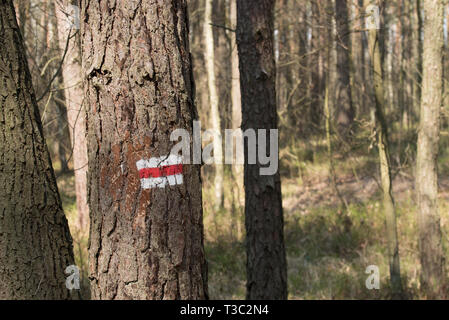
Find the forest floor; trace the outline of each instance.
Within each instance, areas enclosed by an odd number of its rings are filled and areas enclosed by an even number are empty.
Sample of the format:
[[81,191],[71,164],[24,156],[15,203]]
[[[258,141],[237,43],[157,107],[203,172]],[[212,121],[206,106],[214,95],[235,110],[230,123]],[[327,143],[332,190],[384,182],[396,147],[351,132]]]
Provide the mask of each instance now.
[[[375,157],[357,157],[336,162],[337,182],[340,198],[330,182],[328,166],[326,160],[309,162],[299,166],[298,177],[283,175],[282,184],[285,227],[285,241],[288,265],[288,281],[289,299],[391,299],[384,218],[381,206],[381,197]],[[203,189],[203,198],[205,233],[205,245],[209,271],[209,293],[211,299],[245,299],[245,258],[243,213],[242,198],[239,206],[224,204],[235,209],[211,214],[211,188],[206,174]],[[416,219],[416,204],[414,200],[414,185],[412,168],[394,171],[393,189],[396,204],[402,280],[406,295],[410,299],[423,299],[419,292],[419,280],[420,268]],[[76,211],[73,174],[66,174],[58,177],[58,183],[74,241],[76,261],[84,275],[83,285],[85,289],[84,297],[88,297],[87,264],[87,232],[78,232],[76,225]],[[444,248],[448,257],[448,231],[449,185],[447,160],[449,156],[443,153],[440,162],[439,202]],[[369,275],[364,272],[369,265],[378,265],[380,272],[380,289],[367,290],[365,283]]]

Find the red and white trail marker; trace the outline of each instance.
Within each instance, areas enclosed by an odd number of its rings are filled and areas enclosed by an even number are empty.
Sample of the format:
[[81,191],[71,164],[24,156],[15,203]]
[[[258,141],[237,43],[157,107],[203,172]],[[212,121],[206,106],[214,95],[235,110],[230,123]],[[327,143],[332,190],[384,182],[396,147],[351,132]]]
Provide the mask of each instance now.
[[161,188],[165,188],[168,183],[171,186],[183,184],[183,174],[182,156],[174,155],[167,156],[150,158],[149,160],[144,159],[140,160],[136,163],[140,177],[142,189],[149,189],[158,187]]

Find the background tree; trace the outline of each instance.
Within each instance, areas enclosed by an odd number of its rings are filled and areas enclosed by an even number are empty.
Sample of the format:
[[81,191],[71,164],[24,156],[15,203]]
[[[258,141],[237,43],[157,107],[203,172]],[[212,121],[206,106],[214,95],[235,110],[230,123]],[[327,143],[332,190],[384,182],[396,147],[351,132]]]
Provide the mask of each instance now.
[[223,160],[223,150],[222,143],[220,138],[221,134],[221,122],[219,108],[219,99],[216,82],[215,59],[214,38],[212,20],[213,7],[214,1],[212,0],[205,0],[204,29],[204,39],[205,47],[204,54],[208,80],[209,96],[212,130],[220,135],[213,139],[213,145],[215,164],[215,173],[214,188],[215,192],[214,207],[216,211],[220,210],[223,206],[223,166],[221,163]]
[[[237,0],[230,0],[230,19],[231,27],[234,31],[230,33],[231,59],[231,92],[232,114],[232,129],[237,129],[241,127],[242,119],[241,93],[240,84],[239,60],[236,37],[237,17]],[[241,233],[241,226],[239,219],[238,209],[244,201],[243,192],[244,194],[244,188],[243,165],[239,164],[235,164],[233,167],[233,179],[234,183],[233,194],[236,205],[232,208],[233,212],[233,224],[236,229],[237,236],[240,237]]]
[[337,69],[338,79],[335,90],[336,98],[335,103],[336,109],[336,119],[338,132],[342,138],[346,139],[348,134],[349,134],[354,120],[355,114],[352,98],[352,90],[350,78],[351,64],[351,41],[348,8],[348,4],[346,0],[335,0],[336,32]]
[[64,56],[64,63],[62,66],[62,80],[63,92],[65,96],[65,106],[67,110],[67,117],[72,149],[71,156],[73,159],[76,190],[76,194],[78,221],[78,228],[81,230],[87,230],[89,218],[89,212],[87,200],[87,170],[88,166],[86,132],[85,111],[83,107],[83,97],[81,61],[80,33],[76,25],[70,25],[71,19],[75,20],[70,5],[75,6],[78,1],[67,0],[56,3],[55,11],[58,31],[57,38],[61,55]]
[[442,55],[443,51],[443,1],[439,0],[423,1],[424,16],[423,55],[423,76],[420,121],[418,136],[418,145],[416,171],[416,185],[418,205],[419,246],[422,269],[421,283],[429,298],[441,297],[442,291],[446,282],[444,268],[444,258],[442,250],[440,220],[438,208],[438,187],[437,164],[439,144],[440,114],[440,109],[442,105],[443,75]]
[[[402,288],[400,272],[399,249],[398,238],[397,233],[396,216],[392,187],[390,149],[388,134],[388,129],[385,114],[386,105],[385,99],[380,37],[378,31],[375,27],[371,26],[368,31],[369,45],[375,94],[375,116],[376,122],[377,144],[379,156],[379,161],[381,181],[381,186],[383,193],[383,206],[386,222],[386,229],[388,241],[388,249],[390,272],[390,280],[394,295],[401,295]],[[366,7],[374,2],[367,0]]]
[[[245,211],[247,266],[247,299],[287,299],[287,287],[286,260],[284,244],[282,198],[279,172],[269,176],[261,176],[259,172],[260,164],[250,165],[247,160],[248,146],[246,140],[245,145],[245,167],[244,172],[245,194]],[[276,92],[275,88],[276,70],[274,55],[274,41],[273,37],[274,27],[273,18],[274,0],[237,0],[237,34],[242,102],[242,130],[253,129],[277,129]]]

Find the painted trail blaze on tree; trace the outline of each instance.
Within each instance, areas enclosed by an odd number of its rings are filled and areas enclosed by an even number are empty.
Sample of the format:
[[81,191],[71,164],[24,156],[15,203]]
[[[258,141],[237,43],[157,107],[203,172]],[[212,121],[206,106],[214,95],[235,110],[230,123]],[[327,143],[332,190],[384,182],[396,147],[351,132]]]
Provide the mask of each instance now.
[[167,157],[152,158],[148,160],[140,160],[136,163],[140,176],[142,189],[149,189],[157,187],[164,188],[167,184],[171,186],[183,184],[183,177],[182,173],[183,171],[182,156],[171,155]]
[[200,165],[182,165],[178,156],[168,156],[175,143],[169,140],[174,129],[185,129],[191,134],[196,115],[189,49],[186,0],[94,1],[82,0],[81,30],[83,46],[83,68],[85,80],[89,161],[89,189],[91,226],[90,231],[89,256],[92,297],[98,299],[207,299],[207,273],[203,245],[203,234]]

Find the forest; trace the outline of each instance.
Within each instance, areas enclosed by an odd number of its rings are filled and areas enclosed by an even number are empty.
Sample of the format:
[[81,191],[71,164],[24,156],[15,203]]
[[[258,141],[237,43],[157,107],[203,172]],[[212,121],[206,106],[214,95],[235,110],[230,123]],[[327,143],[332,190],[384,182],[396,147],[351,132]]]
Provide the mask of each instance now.
[[0,0],[0,300],[448,300],[449,296],[448,267],[444,264],[449,253],[449,0]]

